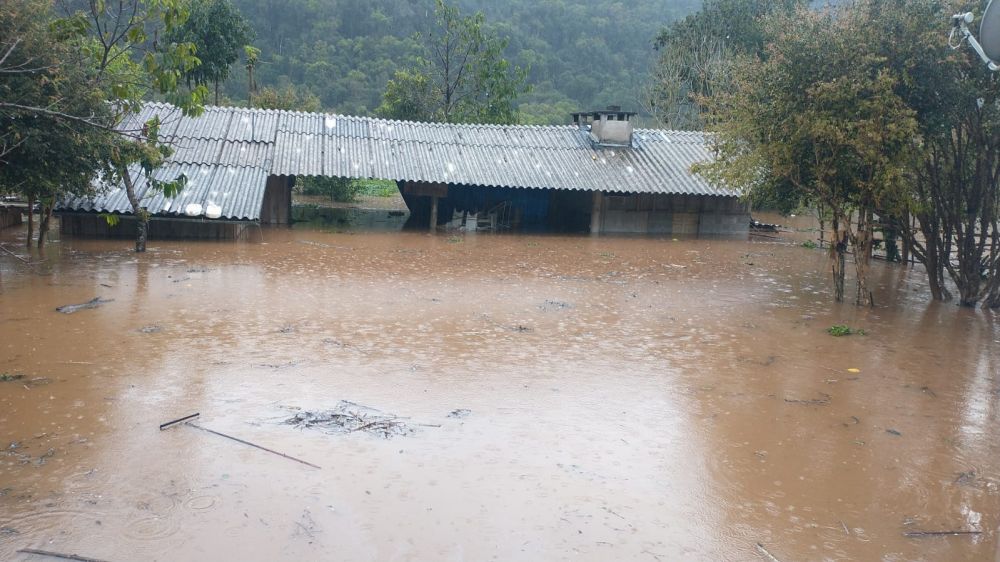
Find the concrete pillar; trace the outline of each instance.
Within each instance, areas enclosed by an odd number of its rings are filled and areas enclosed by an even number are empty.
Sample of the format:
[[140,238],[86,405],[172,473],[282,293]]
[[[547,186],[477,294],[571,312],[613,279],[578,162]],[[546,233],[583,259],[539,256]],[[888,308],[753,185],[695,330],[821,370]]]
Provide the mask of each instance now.
[[430,232],[437,232],[438,217],[438,213],[439,197],[433,195],[431,205],[430,228]]
[[596,235],[601,233],[602,219],[603,195],[600,191],[593,194],[593,202],[590,231],[592,235]]

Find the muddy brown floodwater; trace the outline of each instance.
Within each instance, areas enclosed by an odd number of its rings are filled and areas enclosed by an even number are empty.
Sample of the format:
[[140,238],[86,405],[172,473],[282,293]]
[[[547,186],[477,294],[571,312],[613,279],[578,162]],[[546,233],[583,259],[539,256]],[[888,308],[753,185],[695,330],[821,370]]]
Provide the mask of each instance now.
[[[1000,328],[991,315],[927,303],[923,278],[902,267],[875,266],[879,309],[832,306],[823,253],[786,240],[758,238],[748,241],[377,233],[266,230],[264,244],[154,242],[148,255],[135,256],[126,241],[62,240],[51,245],[44,263],[31,265],[0,255],[0,373],[25,377],[0,383],[0,560],[44,560],[15,551],[29,547],[116,561],[275,560],[391,561],[729,560],[1000,561]],[[410,431],[385,434],[283,423],[298,413],[337,409],[343,400],[402,417]],[[159,432],[158,424],[196,412],[200,426],[236,436],[320,466],[318,470],[186,425]],[[67,315],[54,309],[96,297],[113,301]],[[825,330],[836,323],[864,329],[867,334],[834,339]],[[21,253],[23,231],[6,231],[0,240]],[[958,536],[905,536],[939,531],[979,531]]]

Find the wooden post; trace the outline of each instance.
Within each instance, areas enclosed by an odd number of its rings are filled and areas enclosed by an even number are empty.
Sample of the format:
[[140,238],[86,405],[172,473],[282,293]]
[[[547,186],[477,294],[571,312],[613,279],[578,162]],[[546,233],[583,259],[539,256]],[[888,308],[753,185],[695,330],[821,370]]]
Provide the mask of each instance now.
[[590,233],[593,235],[597,235],[601,233],[602,217],[603,196],[601,192],[595,192],[593,195],[593,204],[590,229]]
[[430,223],[430,229],[431,233],[436,232],[437,228],[438,220],[438,211],[439,197],[435,195],[436,196],[432,196],[431,212]]

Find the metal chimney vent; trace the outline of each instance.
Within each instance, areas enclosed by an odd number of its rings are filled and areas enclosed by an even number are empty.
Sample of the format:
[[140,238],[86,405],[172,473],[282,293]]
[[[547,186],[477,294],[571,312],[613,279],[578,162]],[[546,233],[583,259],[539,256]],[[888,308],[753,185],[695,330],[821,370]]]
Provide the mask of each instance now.
[[638,113],[622,111],[620,106],[610,106],[605,110],[572,114],[574,123],[583,131],[588,132],[591,142],[598,146],[617,147],[631,147],[634,130],[632,119]]

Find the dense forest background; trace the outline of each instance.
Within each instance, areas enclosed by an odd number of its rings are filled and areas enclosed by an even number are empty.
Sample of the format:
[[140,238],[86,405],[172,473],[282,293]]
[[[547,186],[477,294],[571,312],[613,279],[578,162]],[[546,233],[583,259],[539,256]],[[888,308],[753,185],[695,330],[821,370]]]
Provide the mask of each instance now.
[[[490,27],[510,41],[506,56],[512,63],[530,69],[531,92],[520,99],[521,122],[533,124],[564,124],[572,111],[598,109],[614,103],[637,110],[639,91],[656,58],[655,41],[658,33],[666,25],[699,9],[701,0],[644,0],[636,3],[617,0],[503,0],[457,0],[457,4],[467,15],[482,10]],[[420,51],[418,34],[430,28],[434,15],[434,0],[233,0],[255,31],[254,45],[262,51],[255,72],[258,86],[287,91],[290,87],[298,97],[316,96],[322,110],[359,115],[371,114],[379,104],[386,85],[396,70],[412,66]],[[247,72],[235,70],[222,91],[234,103],[247,99]]]

